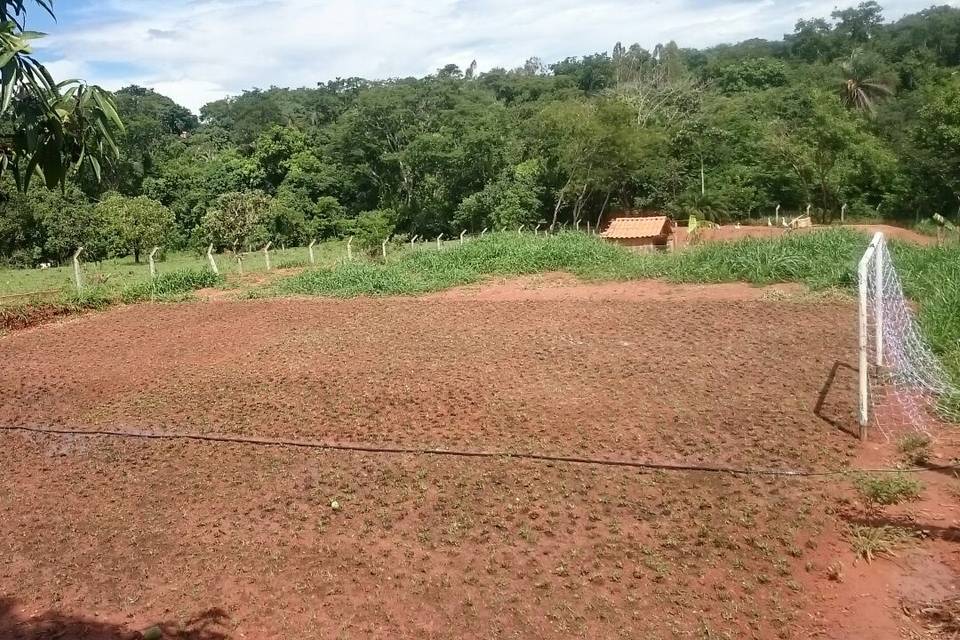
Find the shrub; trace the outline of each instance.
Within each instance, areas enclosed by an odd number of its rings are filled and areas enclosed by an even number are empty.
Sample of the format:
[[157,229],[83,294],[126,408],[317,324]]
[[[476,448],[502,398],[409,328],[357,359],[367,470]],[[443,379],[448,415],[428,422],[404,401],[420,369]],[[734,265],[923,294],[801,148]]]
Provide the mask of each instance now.
[[901,473],[883,475],[861,476],[855,480],[855,486],[866,501],[874,505],[884,506],[897,504],[904,501],[918,498],[923,488],[920,482]]

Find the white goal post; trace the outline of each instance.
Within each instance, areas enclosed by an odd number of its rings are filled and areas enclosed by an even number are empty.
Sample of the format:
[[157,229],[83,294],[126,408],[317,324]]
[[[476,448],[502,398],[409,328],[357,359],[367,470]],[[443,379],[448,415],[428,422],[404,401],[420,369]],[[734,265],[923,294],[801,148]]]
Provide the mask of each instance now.
[[[874,341],[875,363],[879,368],[883,363],[883,274],[885,253],[885,238],[883,232],[878,232],[874,236],[859,264],[858,272],[859,292],[859,435],[861,440],[865,440],[870,418],[870,390],[869,369],[871,364],[869,352],[870,340]],[[877,293],[873,296],[874,332],[870,336],[871,290]]]
[[960,390],[931,347],[914,317],[914,310],[906,298],[888,243],[883,233],[876,233],[858,265],[859,304],[859,436],[865,440],[868,428],[872,423],[889,439],[896,432],[912,431],[931,435],[933,426],[960,421]]

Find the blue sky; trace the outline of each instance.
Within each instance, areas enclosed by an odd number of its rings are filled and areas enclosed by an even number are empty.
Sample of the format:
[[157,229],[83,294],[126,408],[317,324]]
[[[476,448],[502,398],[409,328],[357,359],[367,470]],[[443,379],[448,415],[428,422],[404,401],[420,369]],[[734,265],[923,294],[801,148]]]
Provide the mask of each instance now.
[[[567,56],[610,50],[616,41],[652,46],[674,38],[682,46],[703,46],[755,37],[780,38],[799,18],[826,17],[837,7],[855,3],[831,0],[212,0],[55,0],[58,20],[55,24],[35,10],[27,21],[30,27],[50,33],[37,50],[57,79],[82,78],[113,90],[132,83],[152,87],[196,111],[207,102],[254,87],[307,86],[340,76],[378,78],[427,74],[450,62],[466,67],[475,58],[481,71],[495,66],[516,67],[533,55],[549,63]],[[881,0],[888,20],[930,6],[930,0]],[[960,0],[942,0],[936,4],[960,5]]]

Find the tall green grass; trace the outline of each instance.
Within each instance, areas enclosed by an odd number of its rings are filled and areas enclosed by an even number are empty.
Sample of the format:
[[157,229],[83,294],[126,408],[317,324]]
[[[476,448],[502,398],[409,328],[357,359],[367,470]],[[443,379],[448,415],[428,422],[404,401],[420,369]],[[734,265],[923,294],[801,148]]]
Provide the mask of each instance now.
[[123,288],[118,296],[123,303],[132,303],[152,299],[165,300],[174,299],[197,290],[208,287],[212,287],[222,282],[222,278],[207,269],[184,269],[173,272],[162,273],[153,281],[134,283]]
[[777,240],[747,239],[734,243],[717,243],[674,254],[635,254],[591,236],[573,233],[536,237],[511,234],[493,234],[460,247],[453,247],[440,251],[422,250],[407,252],[385,263],[353,262],[328,269],[310,270],[281,282],[278,287],[281,292],[314,295],[338,296],[417,294],[475,282],[490,276],[535,274],[550,271],[566,271],[586,279],[601,280],[621,280],[663,278],[679,282],[716,282],[743,281],[758,284],[782,282],[802,282],[814,288],[850,286],[855,282],[856,264],[867,243],[863,234],[844,230],[830,230],[819,233],[795,234]]

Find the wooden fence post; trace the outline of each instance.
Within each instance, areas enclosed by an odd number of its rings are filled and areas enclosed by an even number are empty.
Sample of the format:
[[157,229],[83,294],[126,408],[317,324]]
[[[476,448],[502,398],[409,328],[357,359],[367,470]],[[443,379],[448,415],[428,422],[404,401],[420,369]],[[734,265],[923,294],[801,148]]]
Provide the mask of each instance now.
[[159,247],[154,247],[149,255],[149,262],[151,278],[153,280],[157,279],[157,273],[155,261],[155,254],[159,251]]
[[445,235],[441,233],[437,238],[436,243],[439,251],[442,247],[442,239]]
[[848,205],[847,204],[843,204],[841,210],[841,224],[845,224],[845,219],[846,213],[848,209]]
[[347,256],[349,261],[352,261],[353,259],[352,244],[355,236],[351,236],[348,241],[347,246]]
[[464,237],[467,232],[466,230],[463,230],[460,235],[459,241],[461,246],[465,243]]
[[778,203],[776,207],[775,216],[775,220],[776,226],[780,226],[780,218],[781,204]]
[[385,260],[387,256],[387,245],[389,241],[389,237],[382,242],[382,256]]
[[316,239],[313,239],[310,243],[308,247],[309,256],[309,260],[311,265],[315,265],[315,260],[314,247],[316,244]]
[[416,241],[419,236],[420,235],[413,235],[415,236],[411,237],[410,242],[411,249],[414,249]]
[[214,245],[211,243],[208,248],[207,256],[211,269],[215,275],[220,275],[218,266],[213,256]]
[[484,228],[482,231],[481,235],[481,239],[488,231],[488,228]]
[[269,250],[272,244],[272,240],[266,244],[263,250],[265,258],[266,270],[269,271],[271,270],[271,263],[270,259]]
[[77,250],[73,256],[75,283],[78,294],[82,294],[82,281],[79,258],[85,248],[81,246]]

